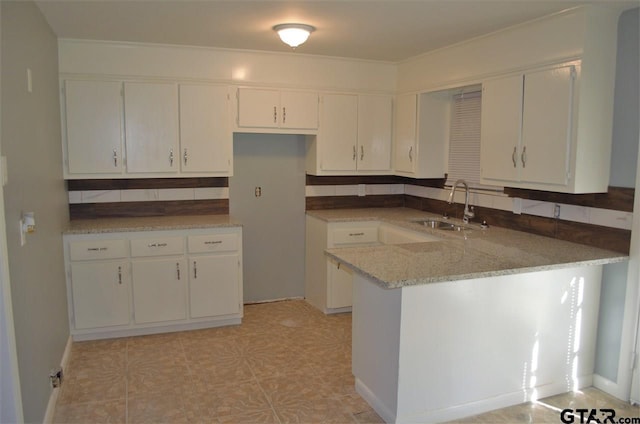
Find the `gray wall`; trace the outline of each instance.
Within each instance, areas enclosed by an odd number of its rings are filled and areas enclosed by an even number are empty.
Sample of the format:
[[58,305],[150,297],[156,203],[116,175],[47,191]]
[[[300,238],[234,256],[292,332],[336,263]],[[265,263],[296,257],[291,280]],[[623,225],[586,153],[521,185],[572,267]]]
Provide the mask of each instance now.
[[[234,176],[229,179],[230,203],[230,215],[243,223],[244,302],[255,302],[304,296],[305,214],[305,161],[306,147],[304,136],[271,134],[234,134]],[[256,186],[262,187],[262,197],[254,196]]]
[[[613,148],[610,186],[635,187],[638,152],[638,140],[639,132],[638,119],[640,115],[639,100],[639,64],[640,42],[639,24],[640,8],[625,11],[620,17],[618,29],[618,42],[614,112]],[[628,266],[627,262],[620,264],[611,264],[604,267],[597,340],[595,373],[613,382],[618,382],[618,368],[620,356]]]
[[612,164],[610,178],[610,185],[620,187],[634,187],[636,178],[636,170],[638,153],[640,77],[639,71],[640,49],[639,45],[640,35],[639,25],[640,7],[624,12],[619,19],[615,95],[613,126]]
[[[1,150],[8,160],[9,181],[4,191],[9,265],[19,370],[25,422],[42,422],[50,394],[48,379],[49,370],[60,363],[69,334],[61,233],[68,222],[68,200],[62,174],[61,136],[58,85],[57,40],[34,2],[2,2],[2,39]],[[36,233],[28,236],[28,242],[24,247],[20,247],[19,220],[23,211],[34,211],[37,228]],[[32,69],[33,93],[27,93],[26,68]]]

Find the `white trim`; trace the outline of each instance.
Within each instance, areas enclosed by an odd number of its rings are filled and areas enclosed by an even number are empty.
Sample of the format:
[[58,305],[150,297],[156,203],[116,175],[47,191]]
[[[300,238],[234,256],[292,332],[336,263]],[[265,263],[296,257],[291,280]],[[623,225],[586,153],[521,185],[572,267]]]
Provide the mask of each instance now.
[[619,384],[597,374],[594,374],[593,386],[598,389],[608,394],[624,401],[628,401],[628,389],[627,389]]
[[[420,414],[406,417],[396,417],[371,391],[360,379],[356,378],[356,392],[361,395],[385,422],[396,423],[437,422],[442,422],[460,419],[524,403],[528,401],[535,402],[540,399],[568,392],[565,382],[539,386],[535,388],[539,399],[528,399],[531,389],[514,392],[503,395],[453,407],[425,412]],[[595,385],[596,375],[586,375],[578,378],[577,384],[579,389]]]
[[[52,389],[43,421],[43,424],[49,424],[53,423],[53,419],[55,415],[55,410],[57,405],[57,401],[60,393],[61,388]],[[67,368],[67,367],[70,360],[72,343],[72,339],[70,335],[67,341],[63,354],[60,365],[63,370],[63,374]],[[63,379],[63,385],[64,383],[64,377]]]
[[[0,184],[0,311],[0,325],[5,326],[0,332],[0,345],[3,345],[3,353],[0,359],[0,372],[2,380],[2,391],[6,388],[12,393],[7,393],[11,398],[7,400],[3,400],[0,411],[0,420],[14,420],[18,422],[24,422],[24,414],[22,402],[21,390],[15,334],[8,256],[8,251],[3,187]],[[0,176],[5,171],[1,168],[4,162],[0,162]],[[12,416],[4,416],[5,412]],[[13,404],[9,407],[10,400]]]

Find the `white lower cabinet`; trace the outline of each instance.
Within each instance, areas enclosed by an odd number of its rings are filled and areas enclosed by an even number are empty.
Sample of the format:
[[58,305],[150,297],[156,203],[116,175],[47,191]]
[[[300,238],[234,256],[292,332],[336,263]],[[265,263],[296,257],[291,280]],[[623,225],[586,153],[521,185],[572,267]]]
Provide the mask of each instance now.
[[167,321],[183,320],[187,318],[187,289],[186,260],[180,256],[176,258],[136,260],[132,261],[133,301],[136,323],[151,323]]
[[337,262],[327,258],[327,308],[332,309],[350,307],[352,306],[352,285],[353,273],[343,267]]
[[119,261],[87,262],[73,263],[70,268],[72,277],[75,283],[72,287],[74,303],[73,308],[73,314],[75,318],[75,327],[79,329],[95,328],[128,325],[130,321],[130,292],[131,288],[129,274],[129,265],[127,261]]
[[350,247],[377,244],[379,222],[374,221],[329,223],[308,215],[306,219],[305,288],[305,297],[308,302],[325,313],[336,313],[350,310],[352,303],[352,272],[327,257],[324,252],[327,248],[342,247]]
[[190,256],[189,260],[190,270],[190,291],[191,318],[197,318],[213,316],[220,314],[236,314],[240,312],[241,302],[238,289],[239,273],[238,263],[239,259],[238,254],[225,254],[221,255],[208,255]]
[[350,311],[352,306],[354,272],[325,254],[326,249],[371,246],[382,244],[394,244],[417,243],[439,241],[439,238],[431,234],[419,232],[389,223],[371,220],[359,221],[329,222],[307,214],[306,219],[305,271],[305,297],[307,302],[327,314]]
[[115,337],[237,324],[242,320],[242,231],[240,227],[200,229],[88,234],[69,234],[64,236],[65,259],[67,271],[67,286],[71,334],[75,340]]

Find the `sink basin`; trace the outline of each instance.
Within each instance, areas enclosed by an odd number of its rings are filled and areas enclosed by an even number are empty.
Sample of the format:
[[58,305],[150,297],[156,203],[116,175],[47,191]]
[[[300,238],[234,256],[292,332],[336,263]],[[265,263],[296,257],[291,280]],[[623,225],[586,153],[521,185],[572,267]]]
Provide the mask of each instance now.
[[429,228],[442,230],[449,231],[461,231],[466,229],[466,225],[460,225],[445,221],[436,219],[431,219],[427,220],[422,220],[417,222]]

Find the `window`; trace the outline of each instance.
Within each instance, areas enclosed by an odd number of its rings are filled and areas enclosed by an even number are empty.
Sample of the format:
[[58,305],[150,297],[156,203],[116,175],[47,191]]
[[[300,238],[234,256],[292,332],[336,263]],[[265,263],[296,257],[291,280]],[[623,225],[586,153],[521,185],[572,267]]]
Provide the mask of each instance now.
[[472,187],[480,187],[480,141],[481,109],[481,91],[477,91],[465,92],[453,95],[450,131],[448,175],[447,185],[453,185],[457,179],[463,179]]

